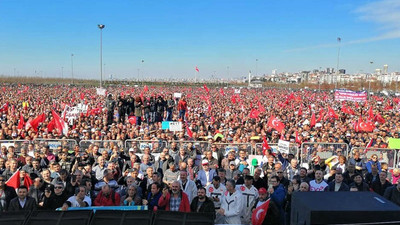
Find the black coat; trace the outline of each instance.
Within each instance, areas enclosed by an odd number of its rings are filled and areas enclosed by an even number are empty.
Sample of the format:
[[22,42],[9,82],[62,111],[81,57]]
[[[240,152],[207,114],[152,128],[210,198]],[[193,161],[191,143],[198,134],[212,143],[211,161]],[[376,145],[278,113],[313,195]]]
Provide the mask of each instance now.
[[[335,181],[332,181],[332,183],[331,181],[325,189],[325,191],[334,192],[335,190]],[[342,182],[340,187],[338,191],[349,191],[350,189],[348,185],[343,182]]]
[[27,211],[34,210],[37,208],[37,204],[34,198],[28,197],[27,195],[26,200],[24,207],[22,208],[19,202],[19,198],[17,197],[13,198],[10,202],[10,204],[8,208],[8,211]]
[[11,200],[15,198],[16,196],[17,198],[17,195],[14,188],[13,188],[9,186],[5,185],[5,189],[4,190],[6,203],[5,210],[7,210]]
[[[200,207],[199,211],[198,212],[208,212],[215,213],[215,209],[214,204],[207,196],[206,199]],[[191,205],[190,206],[191,212],[197,212],[197,207],[199,201],[199,197],[197,195],[192,201]]]
[[49,198],[45,197],[44,198],[43,209],[52,210],[54,210],[58,208],[63,206],[63,204],[67,201],[68,197],[69,196],[64,193],[60,195],[56,195],[52,193],[50,197]]

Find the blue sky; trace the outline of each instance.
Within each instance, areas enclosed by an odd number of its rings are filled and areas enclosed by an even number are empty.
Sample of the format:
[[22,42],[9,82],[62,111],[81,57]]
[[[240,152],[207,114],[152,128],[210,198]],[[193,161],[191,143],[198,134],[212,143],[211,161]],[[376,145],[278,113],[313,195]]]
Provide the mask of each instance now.
[[[222,78],[228,78],[228,66],[230,78],[244,76],[251,70],[258,74],[269,74],[274,68],[281,72],[293,72],[330,67],[336,68],[337,48],[337,37],[341,37],[340,67],[352,73],[361,71],[368,72],[385,64],[389,64],[389,72],[400,71],[399,59],[400,33],[400,1],[396,0],[369,1],[365,0],[281,0],[277,1],[257,0],[250,1],[228,0],[187,0],[153,1],[149,0],[103,1],[54,0],[50,1],[14,0],[0,0],[0,74],[9,75],[19,75],[31,76],[36,75],[51,77],[61,77],[61,71],[63,66],[64,77],[71,77],[71,53],[74,53],[74,77],[99,79],[100,75],[99,54],[100,32],[96,25],[102,23],[106,26],[103,32],[103,62],[105,66],[105,79],[111,74],[116,78],[137,78],[139,69],[140,79],[144,76],[154,78],[192,78],[195,74],[195,67],[200,68],[199,77],[208,79],[213,75]],[[369,64],[374,61],[373,67]]]

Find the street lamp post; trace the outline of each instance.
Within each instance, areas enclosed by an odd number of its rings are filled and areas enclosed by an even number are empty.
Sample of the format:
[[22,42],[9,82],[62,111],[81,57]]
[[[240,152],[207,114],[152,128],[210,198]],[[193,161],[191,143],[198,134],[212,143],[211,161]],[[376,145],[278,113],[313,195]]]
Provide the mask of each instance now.
[[256,76],[258,76],[258,59],[256,59]]
[[73,69],[73,58],[74,54],[71,54],[71,71],[72,85],[74,84],[74,77],[73,74],[74,76]]
[[[368,88],[368,98],[369,100],[371,85],[371,79],[373,71],[372,69],[371,76],[368,76],[369,87]],[[371,66],[373,63],[373,61],[370,61]],[[372,65],[371,67],[373,68]]]
[[339,37],[337,38],[338,46],[337,61],[336,76],[335,89],[337,89],[338,84],[339,68],[340,52],[340,48],[341,38]]
[[100,79],[100,88],[102,88],[102,77],[103,75],[102,64],[103,66],[102,61],[102,30],[104,29],[105,25],[101,24],[98,24],[98,28],[100,29],[100,70],[101,74]]

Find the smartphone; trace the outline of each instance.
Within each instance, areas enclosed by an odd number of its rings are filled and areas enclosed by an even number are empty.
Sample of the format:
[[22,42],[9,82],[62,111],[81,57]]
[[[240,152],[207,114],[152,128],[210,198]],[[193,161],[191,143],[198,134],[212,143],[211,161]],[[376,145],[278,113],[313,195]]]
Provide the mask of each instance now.
[[73,181],[71,182],[76,182],[76,175],[72,175],[71,180]]

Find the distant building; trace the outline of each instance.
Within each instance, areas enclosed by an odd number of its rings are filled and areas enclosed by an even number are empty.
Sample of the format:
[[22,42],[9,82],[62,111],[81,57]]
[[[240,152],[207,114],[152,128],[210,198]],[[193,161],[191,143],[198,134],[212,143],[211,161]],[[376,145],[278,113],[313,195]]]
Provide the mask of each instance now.
[[339,69],[339,74],[346,74],[346,70],[344,69]]
[[386,63],[383,67],[383,74],[388,74],[388,66]]

